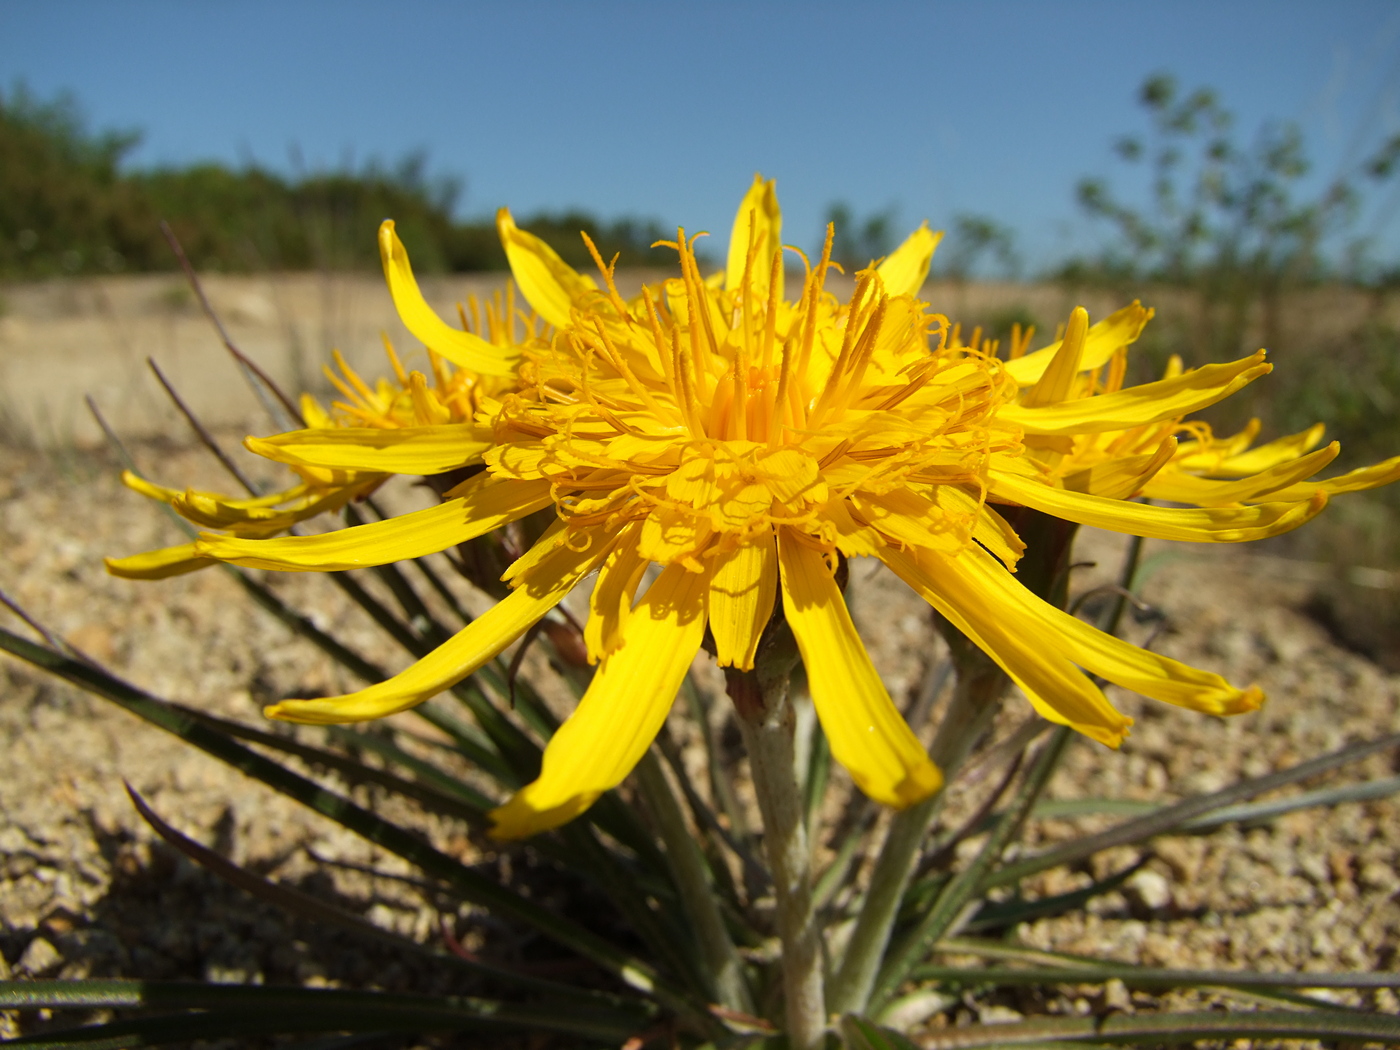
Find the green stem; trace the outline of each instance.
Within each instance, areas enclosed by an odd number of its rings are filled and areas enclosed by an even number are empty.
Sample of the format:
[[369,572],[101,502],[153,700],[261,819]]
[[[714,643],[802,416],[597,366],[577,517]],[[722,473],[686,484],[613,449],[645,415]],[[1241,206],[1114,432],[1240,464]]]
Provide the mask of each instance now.
[[805,824],[804,801],[796,776],[794,740],[795,717],[788,695],[788,673],[765,678],[758,674],[730,672],[729,689],[738,710],[738,721],[751,767],[755,791],[764,826],[764,841],[773,878],[777,909],[777,924],[781,943],[787,1034],[791,1050],[815,1050],[823,1044],[826,1028],[820,933],[813,901],[811,859]]
[[647,751],[636,770],[643,796],[657,823],[680,899],[698,941],[706,975],[713,979],[713,992],[722,1006],[752,1015],[754,1006],[745,981],[741,960],[725,926],[704,859],[654,752]]

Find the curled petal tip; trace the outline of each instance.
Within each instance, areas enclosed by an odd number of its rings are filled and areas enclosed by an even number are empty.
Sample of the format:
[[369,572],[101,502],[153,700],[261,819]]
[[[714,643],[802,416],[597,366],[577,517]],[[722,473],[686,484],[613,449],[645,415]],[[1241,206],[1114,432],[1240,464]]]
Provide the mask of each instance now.
[[1266,694],[1258,686],[1252,685],[1243,691],[1237,702],[1237,708],[1229,713],[1243,713],[1261,709],[1266,700]]
[[892,796],[888,799],[879,799],[897,810],[906,809],[934,795],[944,787],[944,778],[938,766],[930,760],[913,769],[894,789]]

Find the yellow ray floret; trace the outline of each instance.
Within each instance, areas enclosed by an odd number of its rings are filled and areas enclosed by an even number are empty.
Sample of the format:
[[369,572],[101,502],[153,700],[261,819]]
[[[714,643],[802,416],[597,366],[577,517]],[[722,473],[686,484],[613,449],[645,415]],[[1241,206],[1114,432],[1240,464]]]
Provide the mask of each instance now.
[[925,223],[913,232],[894,252],[880,263],[877,269],[886,294],[893,296],[913,296],[918,294],[927,278],[933,255],[943,236],[941,231],[931,231]]
[[579,274],[560,258],[557,253],[539,238],[517,227],[508,209],[502,208],[497,213],[498,231],[513,274],[527,300],[548,324],[561,329],[570,323],[572,302],[597,289],[596,283],[588,276]]
[[778,536],[785,615],[802,653],[813,701],[834,755],[868,796],[900,810],[924,799],[942,787],[943,778],[892,702],[855,629],[845,603],[822,553],[784,529]]
[[1174,378],[1141,385],[1098,397],[1058,403],[1044,407],[1007,406],[998,414],[1001,421],[1022,428],[1027,434],[1068,435],[1124,430],[1178,417],[1216,403],[1273,368],[1264,361],[1265,352],[1261,350],[1250,357],[1226,364],[1205,366]]
[[[1102,367],[1118,349],[1136,341],[1154,312],[1135,302],[1092,326],[1085,335],[1085,342],[1080,359],[1080,368],[1095,369]],[[1006,369],[1021,387],[1030,386],[1039,380],[1061,348],[1062,340],[1006,363]]]
[[411,268],[407,252],[397,235],[392,220],[385,220],[379,231],[380,252],[387,283],[400,317],[406,327],[431,350],[461,367],[486,375],[510,375],[514,370],[519,356],[510,349],[495,346],[478,336],[449,326],[441,320],[424,299]]
[[990,478],[989,492],[995,497],[1068,520],[1109,530],[1154,538],[1192,542],[1242,542],[1266,538],[1293,530],[1320,513],[1327,503],[1326,493],[1316,492],[1310,499],[1296,502],[1276,502],[1237,508],[1163,508],[1064,490],[1008,473]]
[[491,445],[490,432],[477,433],[469,423],[450,423],[441,425],[390,429],[352,428],[303,430],[264,438],[249,437],[244,441],[249,450],[268,459],[289,464],[329,469],[429,476],[450,471],[481,462],[481,456]]
[[588,808],[599,795],[620,783],[637,763],[655,738],[704,637],[708,574],[690,572],[672,565],[657,578],[628,618],[621,647],[603,663],[572,715],[563,723],[546,748],[540,777],[492,813],[494,837],[505,839],[525,837],[562,824]]
[[778,588],[778,568],[774,543],[760,540],[717,556],[714,578],[710,591],[709,604],[717,661],[721,667],[733,666],[741,670],[751,670],[762,634],[772,615]]
[[330,698],[285,700],[263,709],[267,717],[308,724],[338,724],[384,717],[419,704],[475,672],[520,636],[560,602],[573,586],[600,561],[606,550],[581,552],[558,546],[518,588],[427,656],[396,676],[354,693]]
[[103,558],[107,571],[114,576],[136,580],[156,580],[169,578],[198,570],[219,563],[216,559],[201,556],[195,551],[196,544],[192,542],[123,558]]
[[235,536],[202,535],[196,546],[198,554],[250,567],[286,571],[336,571],[378,565],[438,552],[489,532],[550,504],[549,483],[504,484],[482,473],[457,488],[456,496],[435,507],[370,524],[312,536],[247,541]]

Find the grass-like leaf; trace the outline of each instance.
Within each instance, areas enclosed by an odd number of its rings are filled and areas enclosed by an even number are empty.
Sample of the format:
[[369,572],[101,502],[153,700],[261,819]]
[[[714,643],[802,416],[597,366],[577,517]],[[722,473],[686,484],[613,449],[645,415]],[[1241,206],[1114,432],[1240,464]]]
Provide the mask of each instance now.
[[3,1045],[21,1047],[140,1047],[186,1040],[303,1032],[392,1031],[549,1031],[616,1043],[638,1030],[637,1015],[598,1008],[506,1002],[476,997],[407,995],[357,990],[118,980],[0,981],[0,1007],[9,1009],[62,1008],[128,1008],[200,1011],[119,1021],[21,1037]]
[[1144,858],[1103,879],[1095,881],[1086,887],[1036,900],[1016,899],[998,902],[985,902],[975,915],[963,928],[969,932],[997,929],[1040,918],[1062,914],[1082,907],[1094,898],[1117,889],[1147,863],[1148,858]]
[[1126,965],[1114,966],[1106,961],[1104,966],[1093,970],[1077,967],[982,967],[974,968],[925,965],[916,968],[912,975],[915,979],[964,984],[1026,985],[1041,984],[1096,984],[1119,978],[1126,986],[1156,989],[1205,986],[1240,988],[1328,988],[1361,989],[1400,988],[1400,973],[1276,972],[1152,968]]
[[1193,797],[1093,835],[1086,836],[1004,866],[987,876],[980,887],[981,891],[1012,883],[1043,870],[1065,864],[1073,864],[1109,847],[1139,843],[1159,835],[1177,831],[1194,819],[1275,789],[1328,772],[1339,767],[1400,745],[1400,733],[1392,733],[1374,740],[1357,743],[1273,774],[1240,781],[1219,791]]
[[986,874],[999,859],[1002,852],[1017,835],[1056,766],[1071,733],[1067,727],[1057,727],[1041,750],[1008,807],[1003,820],[991,834],[973,862],[958,873],[939,895],[911,932],[890,948],[879,971],[872,991],[871,1002],[876,1010],[886,1004],[913,968],[926,957],[933,945],[954,923],[973,899]]
[[1044,1045],[1050,1043],[1137,1043],[1161,1046],[1202,1040],[1263,1039],[1317,1039],[1333,1043],[1346,1040],[1400,1043],[1400,1018],[1377,1014],[1263,1010],[1259,1011],[1220,1011],[1044,1018],[1012,1024],[979,1024],[922,1035],[916,1044],[864,1019],[848,1016],[842,1019],[842,1031],[862,1050],[968,1050],[985,1047]]

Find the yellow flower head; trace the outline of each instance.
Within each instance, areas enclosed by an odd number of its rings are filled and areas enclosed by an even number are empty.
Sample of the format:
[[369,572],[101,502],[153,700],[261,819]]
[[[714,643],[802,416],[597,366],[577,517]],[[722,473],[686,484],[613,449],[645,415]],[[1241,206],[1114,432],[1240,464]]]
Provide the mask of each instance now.
[[[1039,464],[1046,481],[1062,489],[1118,499],[1137,496],[1205,508],[1242,508],[1263,503],[1302,504],[1400,481],[1400,456],[1323,481],[1311,480],[1337,457],[1341,446],[1335,441],[1320,447],[1325,427],[1319,423],[1304,431],[1252,448],[1261,423],[1254,418],[1239,434],[1218,439],[1207,423],[1177,415],[1138,425],[1053,436],[1027,436],[1028,456]],[[1086,412],[1085,398],[1122,398],[1128,351],[1153,314],[1135,303],[1090,329],[1081,310],[1071,317],[1065,340],[1026,356],[1015,354],[1006,367],[1021,388],[1016,406],[1062,404],[1069,412]],[[1208,374],[1234,366],[1211,366],[1186,373],[1180,358],[1173,355],[1160,381],[1127,390],[1129,396],[1149,395],[1163,405]],[[1253,364],[1262,354],[1244,360],[1252,363],[1244,375],[1266,371],[1268,366]]]
[[[867,794],[894,807],[908,806],[937,790],[942,779],[887,695],[854,627],[834,573],[843,557],[876,556],[1003,667],[1043,715],[1116,747],[1130,726],[1083,670],[1159,699],[1222,715],[1256,708],[1261,694],[1110,637],[1030,594],[1012,573],[1023,546],[992,502],[1068,507],[1061,516],[1130,531],[1212,540],[1251,538],[1289,529],[1320,510],[1321,500],[1218,511],[1152,508],[1056,487],[1026,450],[1027,439],[1157,422],[1222,398],[1266,367],[1251,358],[1154,397],[1087,399],[1076,416],[1052,401],[1017,397],[1018,379],[1006,362],[948,344],[946,321],[917,299],[937,237],[921,228],[886,261],[861,273],[849,303],[826,293],[827,255],[807,270],[798,299],[784,298],[778,210],[771,183],[756,180],[739,210],[724,272],[706,280],[683,233],[676,238],[681,276],[624,303],[602,261],[602,289],[501,213],[501,231],[521,292],[557,332],[551,344],[523,349],[518,392],[484,401],[474,429],[459,427],[462,446],[475,447],[490,427],[485,470],[448,492],[442,506],[322,536],[269,539],[209,536],[197,545],[201,555],[258,567],[306,572],[378,564],[444,549],[551,505],[558,521],[507,573],[513,592],[437,650],[392,679],[344,697],[280,702],[269,715],[307,722],[343,722],[384,716],[425,700],[493,658],[595,571],[585,638],[598,670],[580,704],[548,744],[540,777],[495,813],[497,835],[512,838],[559,825],[623,779],[651,744],[709,627],[720,664],[748,669],[773,615],[783,615],[801,649],[814,703],[835,755]],[[401,281],[395,295],[406,321],[422,303]],[[1038,384],[1063,381],[1042,354]],[[1083,345],[1091,333],[1071,326],[1064,343]],[[643,592],[641,584],[652,565],[660,572]]]

